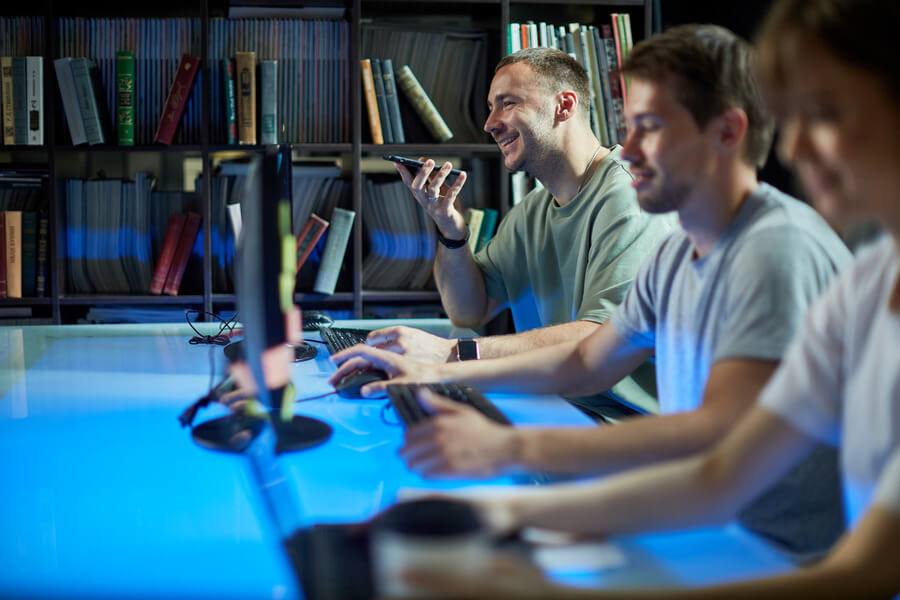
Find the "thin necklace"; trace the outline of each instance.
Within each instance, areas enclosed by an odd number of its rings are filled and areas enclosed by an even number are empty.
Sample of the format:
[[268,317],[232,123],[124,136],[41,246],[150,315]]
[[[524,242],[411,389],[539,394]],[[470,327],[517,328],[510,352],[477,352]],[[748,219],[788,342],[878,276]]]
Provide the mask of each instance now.
[[602,147],[602,144],[599,144],[597,148],[589,160],[586,166],[584,173],[582,177],[575,195],[577,196],[582,189],[584,184],[593,162]]

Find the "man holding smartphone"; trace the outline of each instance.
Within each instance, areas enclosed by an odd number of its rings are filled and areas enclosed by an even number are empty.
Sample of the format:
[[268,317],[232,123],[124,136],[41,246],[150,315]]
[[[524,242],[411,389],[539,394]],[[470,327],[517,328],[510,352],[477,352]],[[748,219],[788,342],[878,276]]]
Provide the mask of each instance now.
[[[493,240],[474,256],[467,246],[468,229],[456,200],[467,178],[463,172],[449,185],[450,162],[438,168],[430,158],[417,171],[398,164],[397,169],[410,191],[435,222],[439,239],[434,273],[445,310],[455,326],[476,328],[484,325],[505,308],[510,308],[517,334],[450,341],[407,327],[386,328],[370,334],[369,344],[432,363],[481,358],[495,358],[586,337],[603,325],[622,299],[640,264],[673,228],[673,221],[645,213],[637,204],[631,176],[620,156],[622,147],[604,148],[591,131],[589,120],[590,91],[586,71],[566,53],[550,48],[532,48],[504,57],[497,66],[488,97],[489,115],[483,128],[496,140],[509,171],[528,171],[542,183],[504,217]],[[655,387],[652,367],[644,364],[630,377],[614,383],[610,397],[644,409],[655,409]]]
[[[632,80],[624,111],[630,128],[622,152],[630,165],[639,204],[651,213],[677,212],[682,227],[667,238],[641,267],[632,286],[608,322],[587,338],[494,360],[435,365],[417,364],[408,358],[359,345],[332,356],[341,366],[332,377],[339,378],[349,369],[374,365],[393,377],[362,388],[365,395],[390,383],[463,381],[484,391],[579,394],[583,389],[606,386],[654,354],[661,414],[599,428],[517,428],[496,426],[470,407],[424,392],[418,397],[432,417],[407,430],[401,454],[410,468],[428,477],[487,476],[520,471],[543,471],[565,476],[600,475],[689,456],[714,446],[750,408],[779,363],[811,304],[853,257],[829,225],[808,206],[757,180],[756,168],[764,162],[772,142],[774,124],[764,108],[752,70],[752,48],[732,33],[714,25],[689,25],[672,29],[635,45],[622,69]],[[741,512],[740,522],[802,560],[819,554],[835,540],[844,525],[835,450],[820,446]]]

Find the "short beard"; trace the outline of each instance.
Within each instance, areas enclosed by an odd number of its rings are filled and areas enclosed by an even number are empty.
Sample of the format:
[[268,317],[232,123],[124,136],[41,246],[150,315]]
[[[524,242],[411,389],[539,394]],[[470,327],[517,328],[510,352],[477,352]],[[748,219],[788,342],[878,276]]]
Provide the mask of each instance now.
[[644,195],[638,194],[638,202],[642,210],[650,214],[663,214],[679,210],[688,196],[691,190],[691,185],[685,182],[671,181],[664,184],[658,192],[651,195]]

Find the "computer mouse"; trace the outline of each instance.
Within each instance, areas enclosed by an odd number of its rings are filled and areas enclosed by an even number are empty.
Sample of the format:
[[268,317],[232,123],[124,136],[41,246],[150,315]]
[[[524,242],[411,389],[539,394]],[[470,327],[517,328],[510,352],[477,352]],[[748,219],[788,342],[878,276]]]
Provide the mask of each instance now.
[[[379,369],[359,369],[348,374],[343,377],[334,386],[339,396],[350,399],[361,399],[365,398],[360,391],[363,386],[369,383],[389,379],[388,375],[383,371]],[[375,397],[383,397],[383,394]]]
[[317,332],[319,327],[329,327],[333,325],[334,321],[330,316],[322,312],[314,310],[302,311],[302,329],[306,332]]

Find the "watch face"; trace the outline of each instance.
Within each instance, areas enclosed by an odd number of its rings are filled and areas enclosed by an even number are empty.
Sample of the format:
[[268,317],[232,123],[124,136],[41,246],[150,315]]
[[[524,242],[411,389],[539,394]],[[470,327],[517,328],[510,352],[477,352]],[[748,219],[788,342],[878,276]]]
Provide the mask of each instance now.
[[479,358],[477,341],[471,339],[459,339],[457,345],[457,357],[459,361],[470,360],[475,360]]

